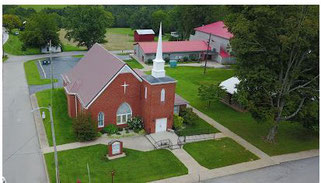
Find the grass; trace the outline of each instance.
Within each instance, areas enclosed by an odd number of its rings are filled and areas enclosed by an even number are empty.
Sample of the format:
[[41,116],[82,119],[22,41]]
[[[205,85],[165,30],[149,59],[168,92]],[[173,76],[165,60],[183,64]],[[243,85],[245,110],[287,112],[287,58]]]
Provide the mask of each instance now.
[[134,69],[135,68],[140,69],[144,68],[139,62],[134,59],[129,59],[131,60],[124,60],[130,67]]
[[47,8],[58,9],[64,9],[62,8],[67,7],[67,5],[19,5],[20,7],[28,9],[26,8],[32,8],[38,12],[42,10],[43,9]]
[[250,161],[256,160],[259,158],[238,144],[230,138],[221,138],[223,139],[211,140],[203,141],[185,144],[183,147],[199,164],[209,169],[212,169],[226,166],[240,163]]
[[16,55],[28,55],[41,54],[40,49],[41,48],[27,48],[26,51],[21,51],[23,43],[20,41],[19,36],[18,34],[18,36],[11,34],[10,33],[9,38],[6,43],[5,43],[3,47],[4,51],[5,52],[9,54]]
[[218,130],[209,124],[205,121],[203,119],[199,118],[195,125],[189,125],[184,123],[183,128],[180,130],[176,132],[179,136],[189,136],[194,135],[205,134],[216,133],[220,131]]
[[8,60],[9,57],[6,55],[2,57],[2,62],[6,62],[4,61]]
[[73,51],[83,51],[88,49],[85,47],[79,47],[77,46],[77,42],[73,42],[73,39],[69,41],[69,40],[65,38],[66,33],[67,33],[65,29],[61,29],[58,33],[59,33],[59,38],[62,44],[62,48],[64,52]]
[[[64,89],[60,88],[56,89],[54,89],[53,96],[53,112],[54,124],[56,139],[56,144],[59,145],[73,142],[77,141],[72,128],[72,119],[68,116],[67,101],[64,91]],[[42,91],[36,93],[36,95],[38,102],[39,107],[47,107],[50,103],[51,89]],[[49,145],[52,146],[52,140],[49,113],[47,110],[40,110],[42,111],[40,112],[45,111],[46,117],[47,118],[43,121],[48,140]]]
[[[86,147],[65,151],[58,152],[60,176],[61,182],[76,182],[78,178],[82,182],[87,182],[88,178],[87,167],[87,162],[90,168],[90,172],[91,182],[111,182],[111,171],[115,170],[114,182],[130,182],[134,183],[147,182],[187,174],[188,172],[187,168],[169,151],[164,149],[144,152],[128,149],[123,149],[127,156],[125,157],[113,160],[109,160],[105,157],[107,148],[106,145],[93,145],[95,146]],[[45,154],[45,158],[51,182],[55,182],[54,153]]]
[[200,100],[197,95],[200,84],[209,84],[213,83],[216,84],[233,76],[235,72],[231,69],[207,69],[206,75],[203,75],[203,68],[178,66],[177,68],[166,68],[166,74],[178,80],[176,88],[176,92],[185,99],[189,101],[191,105],[226,127],[263,151],[270,155],[277,155],[319,148],[319,134],[311,131],[312,130],[305,129],[300,123],[283,122],[280,124],[276,142],[271,144],[264,141],[263,139],[267,134],[272,124],[268,122],[261,122],[259,123],[254,120],[249,113],[244,113],[238,112],[220,102],[215,102],[209,107],[207,107],[206,103]]
[[[134,31],[129,28],[108,28],[106,34],[106,38],[107,42],[102,44],[107,50],[132,50],[133,48],[134,40],[133,36],[133,32]],[[73,42],[73,40],[70,40],[70,41],[65,38],[66,32],[63,28],[59,32],[59,38],[63,46],[63,50],[66,51],[79,51],[86,50],[86,48],[84,47],[77,47],[77,42]]]
[[80,58],[84,57],[84,55],[74,55],[71,57]]
[[[38,62],[39,59],[35,59],[37,60],[31,60],[24,63],[24,67],[27,81],[28,85],[40,85],[49,84],[51,83],[51,79],[42,79],[40,76],[38,68],[36,62]],[[59,80],[55,79],[54,78],[53,82],[57,82]]]
[[112,34],[121,34],[125,35],[134,36],[134,30],[133,30],[130,28],[109,28],[108,27],[107,32],[110,32]]

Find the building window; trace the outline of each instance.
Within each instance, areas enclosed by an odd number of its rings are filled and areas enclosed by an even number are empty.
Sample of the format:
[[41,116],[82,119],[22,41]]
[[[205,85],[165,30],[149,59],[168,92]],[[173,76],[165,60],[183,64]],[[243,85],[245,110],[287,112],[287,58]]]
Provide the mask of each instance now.
[[126,124],[128,120],[132,118],[132,112],[131,108],[128,103],[122,103],[118,109],[117,112],[117,120],[116,118],[117,125],[124,124]]
[[147,87],[145,87],[145,99],[147,99]]
[[161,102],[165,102],[165,89],[162,89],[161,92]]
[[174,114],[177,114],[178,116],[179,112],[179,106],[174,106]]
[[104,113],[103,112],[99,112],[98,117],[98,125],[99,129],[100,127],[104,127]]

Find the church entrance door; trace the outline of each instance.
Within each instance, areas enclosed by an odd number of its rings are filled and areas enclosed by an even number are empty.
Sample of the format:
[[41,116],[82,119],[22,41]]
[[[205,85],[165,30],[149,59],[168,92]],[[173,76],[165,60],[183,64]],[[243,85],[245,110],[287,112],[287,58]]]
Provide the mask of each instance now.
[[167,118],[159,118],[161,119],[156,119],[155,132],[155,133],[160,132],[166,131],[167,127]]

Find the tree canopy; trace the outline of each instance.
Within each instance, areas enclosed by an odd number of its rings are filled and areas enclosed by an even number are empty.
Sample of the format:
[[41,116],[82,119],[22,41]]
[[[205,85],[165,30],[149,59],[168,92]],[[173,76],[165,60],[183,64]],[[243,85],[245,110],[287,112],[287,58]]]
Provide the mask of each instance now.
[[66,28],[67,32],[66,36],[69,40],[73,39],[73,40],[78,42],[78,46],[86,46],[88,49],[92,47],[93,44],[98,43],[102,43],[106,42],[105,39],[106,29],[112,26],[114,22],[114,16],[109,12],[104,10],[102,6],[77,6],[69,9],[69,10],[66,22]]
[[218,85],[212,84],[210,85],[201,85],[198,89],[198,96],[199,96],[201,100],[206,101],[208,105],[209,108],[211,104],[211,103],[217,101],[219,101],[226,93],[227,92]]
[[240,6],[231,8],[233,13],[228,16],[225,23],[229,29],[234,35],[233,39],[230,41],[237,58],[237,75],[241,82],[237,87],[239,92],[243,94],[243,98],[252,115],[256,120],[261,121],[271,120],[274,124],[266,138],[269,142],[273,142],[280,122],[284,121],[301,119],[312,115],[313,122],[318,124],[318,115],[307,112],[307,106],[318,106],[319,96],[319,19],[318,6]]
[[55,46],[59,44],[59,39],[58,32],[59,30],[56,21],[55,16],[41,12],[39,13],[33,14],[30,19],[29,19],[25,29],[21,34],[21,41],[26,45],[24,46],[39,47],[44,46],[48,44],[51,39],[51,44]]
[[8,14],[4,14],[6,15],[3,15],[3,25],[10,33],[12,29],[16,28],[20,28],[22,25],[22,23],[19,17],[15,15]]

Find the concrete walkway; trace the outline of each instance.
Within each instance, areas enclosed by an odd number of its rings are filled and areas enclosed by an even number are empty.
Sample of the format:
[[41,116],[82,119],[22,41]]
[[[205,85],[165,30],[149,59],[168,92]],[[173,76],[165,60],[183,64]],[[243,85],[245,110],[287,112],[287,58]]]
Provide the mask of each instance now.
[[[138,135],[140,136],[136,136],[117,138],[117,139],[122,141],[124,147],[141,151],[147,151],[154,150],[154,146],[142,135]],[[103,136],[93,141],[85,142],[77,142],[60,145],[57,146],[57,151],[63,151],[72,149],[76,149],[81,147],[85,147],[94,145],[101,144],[107,145],[110,141],[115,139],[116,138],[105,137],[107,136]],[[43,154],[54,152],[54,148],[52,146],[50,147],[46,147],[42,149]]]
[[188,174],[199,174],[200,172],[207,171],[208,169],[202,166],[189,154],[182,148],[183,149],[179,149],[171,150],[171,151],[188,169]]

